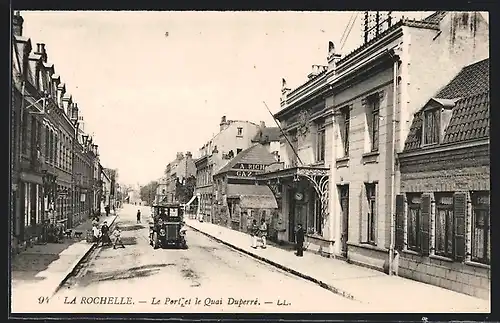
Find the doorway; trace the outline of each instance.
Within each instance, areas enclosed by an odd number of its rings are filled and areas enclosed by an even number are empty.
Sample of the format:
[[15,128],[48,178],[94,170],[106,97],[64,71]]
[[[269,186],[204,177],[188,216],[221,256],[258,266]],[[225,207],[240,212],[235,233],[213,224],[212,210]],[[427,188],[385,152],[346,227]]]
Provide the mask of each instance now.
[[288,241],[292,243],[295,243],[295,223],[296,201],[294,197],[294,193],[295,193],[293,189],[289,189],[291,190],[288,190],[289,212],[289,227],[288,231],[289,235]]
[[338,185],[339,194],[341,211],[341,240],[340,238],[341,246],[341,253],[343,257],[347,258],[347,252],[348,248],[347,244],[348,240],[349,215],[349,185]]

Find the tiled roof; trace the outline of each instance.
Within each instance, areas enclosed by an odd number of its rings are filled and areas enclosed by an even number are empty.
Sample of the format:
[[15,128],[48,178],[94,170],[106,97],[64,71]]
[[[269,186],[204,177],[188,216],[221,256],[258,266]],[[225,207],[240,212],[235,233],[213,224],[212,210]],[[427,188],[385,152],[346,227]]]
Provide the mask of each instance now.
[[[490,119],[489,114],[490,103],[489,92],[489,59],[464,67],[459,74],[438,93],[438,98],[451,99],[458,99],[452,111],[451,118],[444,132],[444,136],[441,144],[446,144],[455,143],[477,139],[489,138],[489,123]],[[422,110],[415,114],[408,136],[405,142],[404,151],[411,151],[421,148],[423,116]]]
[[242,195],[248,195],[265,196],[271,194],[272,196],[272,192],[267,185],[243,184],[228,184],[227,187],[227,195],[229,196]]
[[438,98],[451,99],[469,96],[489,91],[489,58],[488,58],[463,68],[457,76],[441,90],[439,92],[436,96]]
[[245,150],[236,155],[232,160],[216,173],[218,174],[226,172],[233,168],[236,164],[240,163],[253,164],[269,165],[277,162],[273,154],[270,153],[262,144],[256,144]]
[[266,127],[264,128],[259,130],[256,135],[252,140],[252,142],[260,142],[262,141],[267,142],[265,141],[272,142],[281,140],[279,139],[281,134],[280,129],[277,127]]
[[489,111],[490,103],[489,92],[482,93],[459,100],[453,110],[452,117],[448,126],[445,131],[443,143],[453,143],[473,139],[489,138]]

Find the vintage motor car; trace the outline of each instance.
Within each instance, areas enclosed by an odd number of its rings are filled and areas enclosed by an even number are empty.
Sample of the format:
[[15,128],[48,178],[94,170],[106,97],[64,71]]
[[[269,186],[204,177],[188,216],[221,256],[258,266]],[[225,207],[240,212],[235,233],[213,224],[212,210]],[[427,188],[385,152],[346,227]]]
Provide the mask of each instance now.
[[155,249],[160,248],[167,248],[171,246],[178,248],[187,249],[186,236],[186,229],[183,218],[183,209],[180,204],[172,203],[161,203],[153,206],[153,215],[152,213],[153,220],[150,224],[150,243]]

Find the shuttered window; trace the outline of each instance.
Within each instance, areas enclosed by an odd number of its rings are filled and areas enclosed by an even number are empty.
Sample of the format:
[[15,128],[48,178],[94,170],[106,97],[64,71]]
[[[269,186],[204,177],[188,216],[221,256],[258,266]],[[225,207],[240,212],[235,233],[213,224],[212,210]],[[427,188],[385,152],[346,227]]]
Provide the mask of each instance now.
[[420,193],[416,193],[414,194],[408,194],[408,231],[407,233],[408,249],[413,251],[420,252],[421,250],[421,238],[420,233],[421,221],[422,197]]
[[422,201],[421,224],[421,253],[425,256],[429,255],[430,247],[430,227],[431,205],[431,196],[427,194],[422,194]]
[[454,251],[454,256],[455,260],[459,261],[463,261],[465,257],[465,222],[467,211],[467,193],[455,193],[453,202],[454,206],[454,228],[455,232]]
[[472,194],[472,260],[480,263],[489,264],[491,255],[490,246],[490,201],[489,192],[480,192]]
[[453,254],[454,236],[453,193],[445,194],[436,194],[436,207],[435,246],[435,254],[442,256],[452,258]]
[[404,249],[404,236],[405,214],[405,199],[404,195],[397,195],[396,198],[396,216],[395,214],[396,220],[395,245],[395,249],[400,251]]

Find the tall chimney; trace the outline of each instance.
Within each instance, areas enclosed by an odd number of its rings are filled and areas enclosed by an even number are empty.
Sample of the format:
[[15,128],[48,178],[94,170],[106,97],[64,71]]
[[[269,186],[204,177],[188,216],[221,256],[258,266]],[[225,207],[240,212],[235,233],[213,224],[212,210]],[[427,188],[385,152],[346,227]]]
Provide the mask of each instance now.
[[220,124],[220,131],[222,131],[226,129],[228,124],[226,117],[227,116],[222,116]]
[[43,62],[47,62],[47,56],[46,52],[45,45],[44,43],[37,43],[37,48],[34,54],[37,54],[41,56],[43,61]]
[[75,121],[79,119],[79,109],[77,105],[77,103],[74,103],[71,109],[71,120],[73,120]]
[[331,71],[335,72],[337,66],[337,62],[340,60],[341,56],[340,54],[336,53],[336,51],[334,43],[331,41],[329,41],[328,56],[327,55],[328,66],[328,70]]
[[73,108],[72,96],[70,95],[64,95],[62,98],[62,107],[67,115],[73,118],[72,115],[72,106]]
[[72,117],[71,116],[68,111],[64,106],[63,103],[63,98],[66,91],[65,84],[66,83],[60,83],[57,87],[57,102],[60,108],[62,108],[65,112],[68,117]]
[[20,12],[19,11],[15,11],[13,16],[12,19],[12,25],[13,23],[12,30],[14,35],[17,36],[22,36],[23,26],[23,22],[24,20],[20,14]]
[[190,159],[191,157],[192,159],[192,153],[189,151],[188,150],[185,154],[186,158]]

